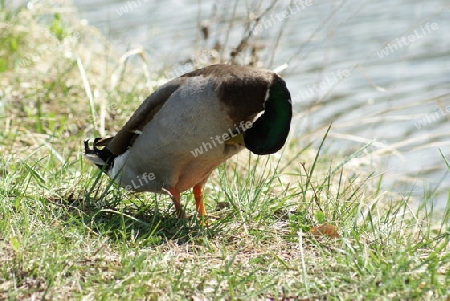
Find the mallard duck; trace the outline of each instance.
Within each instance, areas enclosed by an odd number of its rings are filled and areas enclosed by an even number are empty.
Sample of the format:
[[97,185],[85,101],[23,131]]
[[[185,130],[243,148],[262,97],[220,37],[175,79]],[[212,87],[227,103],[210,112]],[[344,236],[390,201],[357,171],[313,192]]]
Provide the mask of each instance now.
[[202,194],[203,186],[212,172],[222,163],[245,148],[258,155],[273,154],[282,148],[288,136],[292,114],[290,95],[284,80],[271,71],[249,67],[219,64],[210,66],[187,73],[162,85],[146,99],[114,137],[94,139],[93,148],[89,147],[89,140],[85,141],[85,157],[95,164],[118,184],[128,190],[166,193],[172,198],[177,214],[182,217],[183,211],[180,201],[180,193],[192,188],[198,213],[203,218],[206,214]]

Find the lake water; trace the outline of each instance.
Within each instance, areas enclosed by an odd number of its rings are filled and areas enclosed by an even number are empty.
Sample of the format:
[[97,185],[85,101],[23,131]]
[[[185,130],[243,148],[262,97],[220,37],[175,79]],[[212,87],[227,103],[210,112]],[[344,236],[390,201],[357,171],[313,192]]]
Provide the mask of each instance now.
[[[439,205],[445,205],[449,200],[450,178],[438,148],[450,159],[450,5],[448,0],[412,1],[407,0],[331,1],[278,1],[271,11],[262,18],[259,27],[255,29],[260,43],[267,45],[262,60],[267,68],[275,68],[287,63],[287,68],[281,73],[291,92],[297,115],[295,121],[297,134],[316,133],[310,137],[318,143],[328,125],[333,122],[327,148],[346,155],[372,141],[369,151],[392,149],[398,153],[386,156],[388,170],[381,170],[388,182],[400,178],[408,180],[409,185],[396,187],[405,193],[414,190],[419,200],[425,189],[440,185]],[[213,46],[214,40],[202,41],[197,24],[208,19],[211,23],[210,34],[220,36],[222,44],[237,45],[243,33],[242,23],[236,21],[227,40],[226,35],[233,12],[237,21],[260,15],[272,1],[263,1],[263,7],[256,6],[259,1],[192,1],[186,0],[144,1],[75,0],[81,18],[86,19],[114,42],[120,51],[139,46],[143,46],[149,55],[152,71],[159,72],[163,67],[175,70],[194,56],[194,50],[202,46]],[[280,30],[284,33],[279,40],[272,63],[270,56]]]

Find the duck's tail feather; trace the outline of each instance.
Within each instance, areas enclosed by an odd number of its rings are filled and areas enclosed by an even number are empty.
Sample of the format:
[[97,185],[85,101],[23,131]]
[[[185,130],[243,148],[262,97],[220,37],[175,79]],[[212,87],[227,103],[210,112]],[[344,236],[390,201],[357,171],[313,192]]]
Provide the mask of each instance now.
[[[113,138],[95,138],[93,144],[93,148],[89,148],[89,139],[85,140],[84,143],[85,150],[84,153],[85,158],[92,162],[100,168],[104,170],[108,170],[113,164],[114,160],[117,156],[107,149],[106,144]],[[103,146],[103,148],[99,150],[98,146]]]

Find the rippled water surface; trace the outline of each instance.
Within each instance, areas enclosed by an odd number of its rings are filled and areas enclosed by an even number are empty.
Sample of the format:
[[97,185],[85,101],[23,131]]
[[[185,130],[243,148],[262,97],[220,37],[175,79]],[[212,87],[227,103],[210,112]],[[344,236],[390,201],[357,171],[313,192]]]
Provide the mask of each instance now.
[[[262,59],[266,67],[275,68],[287,62],[289,64],[282,74],[290,88],[298,117],[295,119],[297,132],[303,133],[319,129],[324,132],[327,125],[333,121],[328,147],[347,154],[373,140],[370,150],[390,148],[398,153],[388,156],[387,169],[380,170],[389,179],[407,178],[410,184],[397,189],[414,190],[419,199],[424,190],[440,184],[442,191],[439,203],[444,206],[447,201],[450,179],[439,149],[450,159],[450,4],[445,0],[422,1],[373,0],[369,1],[311,1],[309,7],[306,1],[279,1],[262,20],[258,35],[263,43],[273,45],[278,32],[283,31],[271,65],[269,55]],[[254,5],[260,1],[194,1],[182,0],[160,1],[137,1],[75,0],[80,16],[98,28],[122,50],[141,45],[147,50],[154,71],[167,66],[174,66],[191,57],[199,42],[198,22],[210,19],[215,4],[221,18],[231,18],[234,8],[236,17],[246,19],[251,12],[257,15],[265,9]],[[229,38],[229,43],[237,46],[243,31],[237,22]],[[218,33],[227,31],[229,22],[217,21],[211,31]],[[266,54],[272,52],[269,45]]]

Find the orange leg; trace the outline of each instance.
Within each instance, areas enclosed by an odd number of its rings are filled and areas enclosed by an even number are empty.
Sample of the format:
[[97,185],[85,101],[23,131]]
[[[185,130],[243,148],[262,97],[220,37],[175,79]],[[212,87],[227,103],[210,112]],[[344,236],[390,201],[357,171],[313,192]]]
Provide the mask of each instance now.
[[178,217],[180,218],[184,216],[184,211],[181,205],[180,196],[180,192],[174,188],[171,188],[167,191],[169,192],[175,207],[176,212]]
[[193,191],[194,197],[196,201],[196,209],[200,216],[202,218],[206,216],[206,212],[203,201],[203,190],[202,192],[203,186],[200,184],[198,184],[193,187]]

